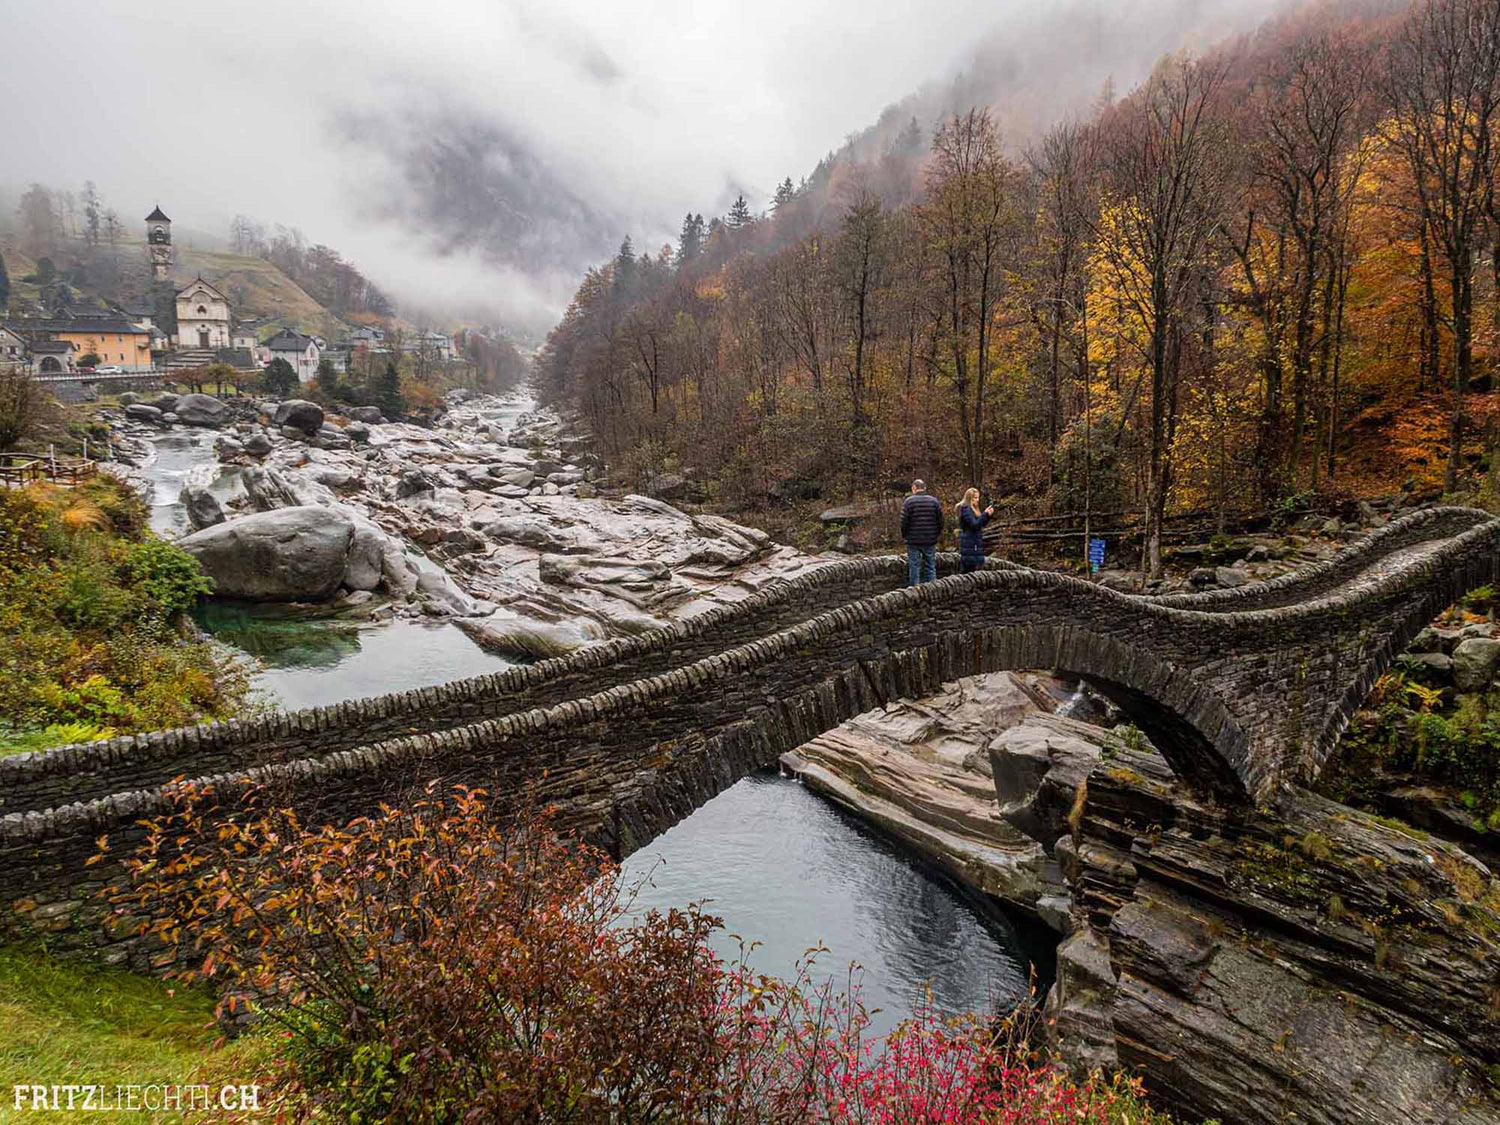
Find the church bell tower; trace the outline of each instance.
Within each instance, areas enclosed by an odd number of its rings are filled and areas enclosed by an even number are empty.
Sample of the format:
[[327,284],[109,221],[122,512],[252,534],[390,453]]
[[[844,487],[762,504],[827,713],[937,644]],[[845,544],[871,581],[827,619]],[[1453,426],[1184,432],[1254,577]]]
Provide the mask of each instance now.
[[171,221],[158,206],[145,219],[147,226],[147,248],[152,267],[154,281],[167,281],[172,255],[170,227]]

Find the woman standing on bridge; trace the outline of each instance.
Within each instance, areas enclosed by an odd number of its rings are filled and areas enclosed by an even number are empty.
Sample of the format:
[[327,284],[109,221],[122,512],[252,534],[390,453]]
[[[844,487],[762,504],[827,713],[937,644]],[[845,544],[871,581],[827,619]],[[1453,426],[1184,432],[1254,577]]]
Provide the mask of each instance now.
[[985,548],[983,530],[995,513],[993,505],[988,506],[981,512],[979,508],[980,494],[978,489],[971,487],[966,492],[958,508],[961,563],[961,573],[967,573],[981,568],[985,558]]

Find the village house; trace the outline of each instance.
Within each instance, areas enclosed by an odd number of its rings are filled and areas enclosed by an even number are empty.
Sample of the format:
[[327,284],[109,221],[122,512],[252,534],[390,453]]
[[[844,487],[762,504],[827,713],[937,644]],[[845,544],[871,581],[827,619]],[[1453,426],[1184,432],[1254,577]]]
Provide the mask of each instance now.
[[420,355],[428,359],[444,362],[451,362],[457,355],[450,336],[433,330],[421,330],[404,337],[401,350],[406,353]]
[[376,351],[385,342],[385,334],[383,330],[377,327],[369,326],[360,326],[353,330],[349,335],[348,339],[350,344],[355,347],[362,345]]
[[301,382],[308,383],[315,377],[321,354],[315,339],[290,329],[283,329],[266,342],[265,347],[272,360],[279,358],[290,364]]
[[0,325],[0,367],[9,370],[21,365],[27,363],[27,352],[25,342],[19,334]]
[[149,371],[152,367],[152,330],[119,313],[82,311],[47,317],[33,317],[10,321],[6,327],[31,343],[33,352],[41,342],[58,341],[75,344],[78,356],[90,354],[97,356],[99,366],[117,366],[127,371]]

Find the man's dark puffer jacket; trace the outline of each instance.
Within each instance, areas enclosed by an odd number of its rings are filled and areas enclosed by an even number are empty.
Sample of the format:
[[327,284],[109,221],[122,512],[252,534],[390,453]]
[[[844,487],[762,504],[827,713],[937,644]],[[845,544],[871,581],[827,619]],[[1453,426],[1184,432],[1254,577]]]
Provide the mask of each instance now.
[[904,500],[900,521],[901,536],[908,545],[920,547],[934,546],[939,540],[945,527],[945,514],[939,501],[929,493],[923,492],[910,495]]

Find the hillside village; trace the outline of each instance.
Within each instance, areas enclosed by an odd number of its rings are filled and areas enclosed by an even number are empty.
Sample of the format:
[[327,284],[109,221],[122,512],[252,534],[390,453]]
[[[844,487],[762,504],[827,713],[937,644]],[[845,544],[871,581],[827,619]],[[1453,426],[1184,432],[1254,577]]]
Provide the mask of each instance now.
[[[73,247],[60,237],[57,259],[0,243],[0,360],[0,367],[62,384],[82,384],[86,395],[97,383],[68,376],[181,376],[220,364],[242,375],[262,372],[277,360],[285,361],[301,384],[312,384],[322,370],[326,381],[357,370],[367,374],[390,363],[419,377],[475,366],[466,350],[479,353],[480,376],[490,356],[512,350],[499,333],[468,329],[458,338],[430,326],[410,326],[390,313],[388,302],[361,278],[387,316],[363,313],[341,317],[322,306],[264,256],[180,251],[173,243],[171,220],[159,205],[143,219],[143,254],[134,258],[111,211],[101,229],[95,213]],[[246,283],[253,273],[272,282]]]

